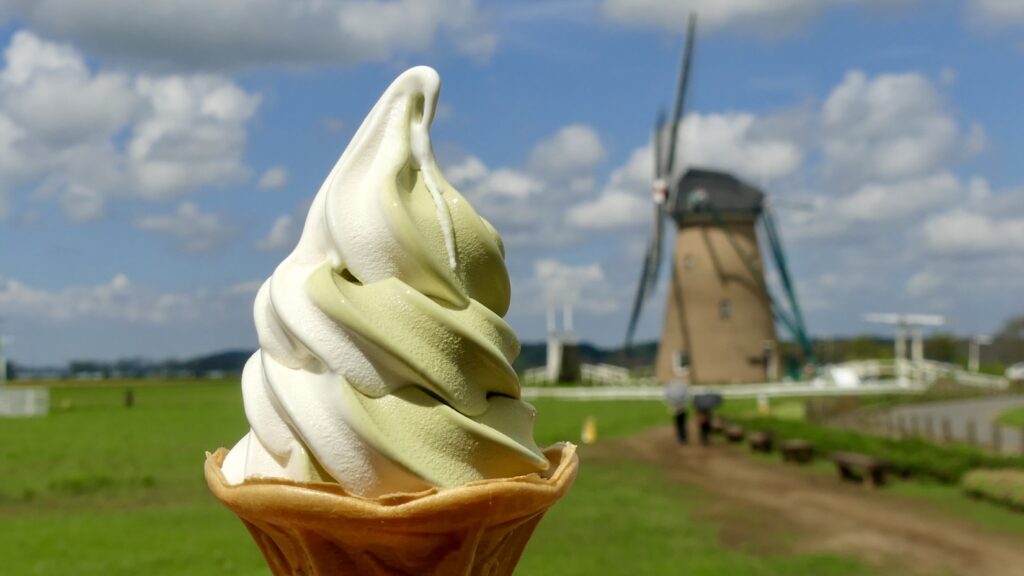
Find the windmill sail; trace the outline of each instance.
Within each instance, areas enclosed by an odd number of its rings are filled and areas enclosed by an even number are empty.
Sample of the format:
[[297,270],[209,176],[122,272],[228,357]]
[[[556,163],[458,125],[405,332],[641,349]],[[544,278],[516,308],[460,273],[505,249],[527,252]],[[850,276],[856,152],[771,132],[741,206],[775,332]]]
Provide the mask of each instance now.
[[672,183],[679,131],[685,108],[685,102],[692,59],[693,46],[696,27],[696,15],[691,13],[688,23],[688,29],[671,122],[668,125],[668,146],[663,147],[665,129],[664,114],[660,114],[653,139],[655,170],[654,195],[654,219],[651,238],[648,245],[640,278],[626,334],[625,344],[627,348],[631,346],[636,327],[645,301],[654,291],[660,274],[665,212],[666,206],[672,206],[675,200],[672,189]]

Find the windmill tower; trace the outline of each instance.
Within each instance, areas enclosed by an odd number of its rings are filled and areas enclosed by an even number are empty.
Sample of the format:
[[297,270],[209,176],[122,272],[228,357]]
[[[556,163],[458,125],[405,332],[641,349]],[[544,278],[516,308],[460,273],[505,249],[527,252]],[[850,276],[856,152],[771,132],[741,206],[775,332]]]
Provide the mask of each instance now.
[[[695,384],[764,382],[778,379],[780,353],[774,323],[783,323],[809,360],[812,353],[778,234],[764,192],[725,172],[693,168],[676,175],[677,144],[691,67],[697,18],[691,14],[672,118],[667,124],[663,114],[659,117],[654,134],[655,162],[653,228],[627,332],[627,348],[631,342],[644,302],[652,295],[659,276],[665,220],[671,218],[677,231],[672,242],[671,273],[655,373],[657,381],[685,380]],[[767,285],[760,237],[766,240],[788,303],[788,311],[775,302]]]

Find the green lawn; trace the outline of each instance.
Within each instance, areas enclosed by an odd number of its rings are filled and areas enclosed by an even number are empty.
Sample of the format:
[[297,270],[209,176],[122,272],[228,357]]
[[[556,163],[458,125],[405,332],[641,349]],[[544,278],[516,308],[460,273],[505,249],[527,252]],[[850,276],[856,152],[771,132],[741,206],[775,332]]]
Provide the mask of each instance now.
[[[3,574],[26,575],[267,575],[265,564],[241,523],[208,494],[202,474],[204,451],[233,444],[247,429],[236,382],[205,382],[170,385],[134,385],[135,407],[123,407],[124,386],[52,389],[52,413],[43,419],[0,419],[0,557],[4,558]],[[852,560],[824,555],[763,555],[730,548],[718,541],[718,528],[699,516],[707,495],[665,480],[658,469],[622,460],[585,459],[575,488],[547,516],[527,550],[518,573],[527,575],[584,574],[860,574],[868,570]],[[536,438],[542,446],[562,439],[578,442],[584,419],[594,417],[602,441],[669,422],[667,409],[659,402],[588,402],[539,400]],[[798,409],[783,402],[773,405],[773,413],[789,414]]]
[[1012,427],[1024,427],[1024,405],[1004,412],[996,419],[1001,425]]

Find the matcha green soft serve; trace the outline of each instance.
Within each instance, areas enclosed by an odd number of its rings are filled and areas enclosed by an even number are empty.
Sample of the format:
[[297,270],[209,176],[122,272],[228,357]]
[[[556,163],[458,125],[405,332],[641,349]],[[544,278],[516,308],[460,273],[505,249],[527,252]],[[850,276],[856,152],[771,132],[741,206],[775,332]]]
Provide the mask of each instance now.
[[475,480],[513,476],[546,470],[549,464],[533,440],[534,408],[521,400],[519,382],[510,363],[520,351],[517,338],[502,318],[509,306],[510,290],[501,241],[496,232],[445,179],[434,159],[429,134],[441,83],[435,70],[417,66],[395,80],[368,115],[314,199],[299,244],[259,289],[254,312],[260,347],[246,365],[242,378],[245,410],[251,429],[228,454],[222,469],[228,481],[236,484],[253,477],[276,477],[302,481],[338,482],[352,493],[368,496],[460,485]]

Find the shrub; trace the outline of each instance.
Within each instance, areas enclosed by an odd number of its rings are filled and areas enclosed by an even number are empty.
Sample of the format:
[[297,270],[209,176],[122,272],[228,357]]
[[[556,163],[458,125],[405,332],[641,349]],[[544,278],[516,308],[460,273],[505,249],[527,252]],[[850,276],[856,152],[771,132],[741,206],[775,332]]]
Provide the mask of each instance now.
[[964,475],[961,484],[964,491],[970,495],[994,501],[1024,511],[1024,471],[1018,470],[994,469],[980,469],[971,471]]
[[818,453],[825,454],[835,451],[847,451],[864,453],[889,461],[896,473],[905,476],[929,478],[948,484],[957,483],[968,471],[978,468],[1011,468],[1024,469],[1024,459],[997,456],[967,445],[938,445],[919,439],[893,439],[874,436],[850,430],[834,428],[801,421],[790,421],[771,418],[737,418],[749,429],[772,430],[780,440],[800,438],[814,442]]

